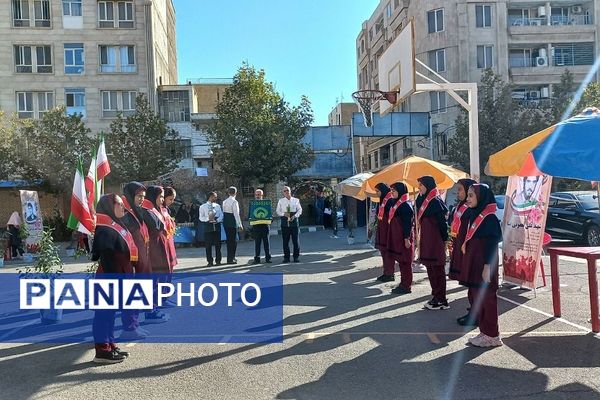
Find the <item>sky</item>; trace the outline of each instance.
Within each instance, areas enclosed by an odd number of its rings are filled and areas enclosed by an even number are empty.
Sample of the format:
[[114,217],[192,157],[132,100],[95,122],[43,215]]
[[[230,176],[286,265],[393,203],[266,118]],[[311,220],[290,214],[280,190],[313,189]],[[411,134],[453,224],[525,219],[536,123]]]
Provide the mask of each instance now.
[[299,105],[301,96],[306,95],[311,102],[315,119],[313,125],[328,125],[327,116],[338,101],[352,102],[351,93],[357,90],[356,53],[356,39],[364,21],[368,19],[378,5],[379,0],[174,0],[177,23],[178,83],[186,83],[188,79],[231,78],[245,60],[257,69],[264,69],[267,80],[274,83],[277,91],[293,106]]

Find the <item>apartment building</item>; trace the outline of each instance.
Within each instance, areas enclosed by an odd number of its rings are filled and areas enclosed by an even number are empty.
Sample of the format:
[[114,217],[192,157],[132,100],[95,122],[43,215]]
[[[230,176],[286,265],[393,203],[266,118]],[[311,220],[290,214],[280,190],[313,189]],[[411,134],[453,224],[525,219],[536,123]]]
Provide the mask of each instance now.
[[184,156],[179,164],[179,168],[192,169],[199,175],[209,174],[214,169],[213,156],[208,143],[207,134],[208,129],[216,118],[216,106],[222,99],[227,88],[232,85],[232,79],[202,79],[180,85],[163,85],[158,87],[158,102],[160,116],[167,122],[167,126],[178,132],[182,144],[185,151]]
[[0,109],[7,113],[16,113],[21,118],[40,118],[43,113],[57,105],[65,105],[68,113],[82,113],[86,124],[93,132],[106,131],[119,112],[127,115],[135,112],[135,99],[138,94],[145,93],[151,104],[157,109],[156,89],[158,85],[177,84],[177,60],[175,30],[175,11],[172,0],[136,0],[114,1],[80,0],[0,0],[0,60],[0,80]]
[[[528,107],[551,101],[553,89],[566,69],[573,72],[576,85],[581,83],[595,61],[600,43],[597,20],[600,15],[600,0],[558,0],[552,1],[492,0],[382,0],[370,18],[364,22],[356,41],[357,51],[357,82],[360,89],[378,89],[377,60],[411,17],[415,20],[416,57],[451,82],[479,82],[484,68],[490,68],[514,85],[513,98]],[[427,111],[431,113],[432,137],[420,139],[403,138],[362,141],[360,148],[363,170],[377,170],[412,153],[445,161],[447,153],[447,142],[455,130],[454,121],[461,107],[444,92],[431,92],[411,96],[407,101],[396,107],[396,111]]]

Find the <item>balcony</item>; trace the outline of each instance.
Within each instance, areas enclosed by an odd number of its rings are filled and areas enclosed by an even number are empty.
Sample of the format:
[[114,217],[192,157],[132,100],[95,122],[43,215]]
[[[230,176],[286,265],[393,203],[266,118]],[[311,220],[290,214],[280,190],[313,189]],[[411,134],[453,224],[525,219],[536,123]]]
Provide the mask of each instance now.
[[512,16],[508,17],[509,43],[518,43],[537,42],[542,35],[547,41],[595,41],[595,37],[596,27],[593,23],[592,17],[588,15],[575,15],[567,17],[559,16],[552,16],[548,17],[528,18],[519,18]]
[[592,19],[592,15],[575,15],[565,16],[553,15],[548,19],[547,17],[525,18],[510,16],[508,18],[508,25],[512,27],[521,27],[526,26],[530,27],[551,26],[555,27],[569,25],[567,26],[580,25],[593,25]]

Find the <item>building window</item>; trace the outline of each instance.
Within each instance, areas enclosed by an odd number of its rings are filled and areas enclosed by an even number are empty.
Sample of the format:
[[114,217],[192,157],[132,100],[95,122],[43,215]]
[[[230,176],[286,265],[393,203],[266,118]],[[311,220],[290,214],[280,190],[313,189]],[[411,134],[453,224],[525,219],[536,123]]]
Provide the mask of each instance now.
[[50,27],[50,4],[49,0],[34,0],[34,11],[35,27]]
[[14,45],[15,67],[16,73],[33,73],[35,65],[35,71],[38,73],[53,73],[51,50],[51,46],[32,46]]
[[476,27],[481,28],[487,27],[491,27],[491,5],[476,5]]
[[429,51],[429,65],[434,71],[439,72],[446,72],[445,65],[445,49],[441,49],[439,50]]
[[477,68],[483,69],[488,68],[493,68],[493,46],[489,45],[481,45],[477,47]]
[[553,60],[555,66],[564,66],[587,65],[593,65],[595,60],[593,43],[557,43],[552,45],[554,49],[554,55]]
[[119,15],[118,19],[119,23],[119,28],[134,28],[133,7],[133,2],[129,1],[127,2],[118,2],[118,9]]
[[54,107],[54,99],[53,92],[16,92],[17,113],[19,118],[40,118],[48,111]]
[[135,61],[135,50],[134,46],[103,46],[99,46],[100,63],[99,70],[103,73],[113,73],[117,72],[126,73],[132,73],[137,71],[137,67]]
[[19,73],[33,73],[33,67],[31,47],[30,46],[26,46],[14,45],[15,60],[16,72]]
[[135,112],[135,100],[137,96],[137,91],[101,91],[102,105],[102,117],[107,118],[115,118],[120,111],[125,116],[133,115]]
[[29,1],[28,0],[12,0],[13,22],[13,27],[30,27]]
[[[122,1],[118,2],[106,1],[100,1],[98,4],[98,26],[101,28],[134,28],[134,9],[132,1]],[[116,21],[118,21],[118,25],[114,25]],[[117,18],[115,18],[115,13],[117,14]]]
[[374,159],[374,168],[379,168],[379,151],[377,150],[373,153]]
[[400,4],[399,5],[400,1],[401,0],[394,0],[394,9],[398,8]]
[[390,3],[388,3],[386,7],[386,17],[389,18],[392,16],[392,4]]
[[369,41],[372,41],[373,39],[373,35],[374,35],[373,31],[373,27],[372,26],[369,30]]
[[427,13],[428,19],[428,33],[440,32],[444,30],[444,14],[443,9],[438,9],[436,10],[432,10]]
[[66,107],[66,111],[67,115],[81,115],[82,117],[86,117],[85,89],[81,88],[76,88],[72,89],[65,89]]
[[80,43],[76,44],[64,44],[64,51],[65,55],[64,59],[65,67],[65,74],[83,74],[84,70],[84,48],[83,44]]
[[430,92],[431,109],[430,114],[445,113],[446,111],[446,92],[440,91]]
[[160,114],[163,119],[168,122],[175,122],[190,121],[190,112],[189,91],[164,91],[159,94],[159,100]]
[[387,145],[380,148],[381,158],[381,165],[384,166],[390,164],[390,147],[391,146]]
[[447,133],[442,133],[437,136],[438,152],[439,157],[446,156],[447,154],[448,143],[447,140]]
[[82,0],[63,0],[63,15],[66,16],[82,16]]

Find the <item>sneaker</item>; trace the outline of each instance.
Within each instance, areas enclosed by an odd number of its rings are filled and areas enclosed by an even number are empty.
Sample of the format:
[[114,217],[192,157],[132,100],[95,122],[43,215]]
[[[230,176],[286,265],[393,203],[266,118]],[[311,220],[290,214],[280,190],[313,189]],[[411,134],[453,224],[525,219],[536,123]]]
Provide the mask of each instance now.
[[272,263],[271,259],[269,258],[270,259],[266,259],[265,262],[270,264],[271,263]]
[[407,289],[403,287],[399,286],[391,290],[391,293],[394,294],[401,295],[408,294],[412,293],[411,288]]
[[426,267],[421,264],[419,264],[413,263],[412,268],[412,272],[415,273],[426,273],[427,271]]
[[150,324],[154,324],[163,323],[168,321],[170,317],[170,315],[157,310],[150,313],[146,313],[145,316],[145,322]]
[[237,259],[236,259],[229,261],[229,260],[225,263],[229,265],[236,264],[237,264]]
[[395,279],[394,275],[386,275],[384,274],[380,276],[375,280],[382,282],[390,282],[395,280]]
[[480,333],[474,337],[468,339],[467,345],[468,344],[472,344],[472,341],[475,340],[479,340],[480,337],[483,336],[483,333]]
[[212,267],[214,264],[212,262],[208,262],[210,263],[207,263],[206,267]]
[[282,262],[283,263],[289,263],[290,261],[290,259],[289,258],[285,259],[285,257]]
[[97,351],[94,359],[93,360],[94,363],[105,364],[113,364],[122,362],[125,360],[126,356],[118,353],[114,350],[110,351]]
[[120,341],[128,341],[145,339],[148,335],[141,332],[138,327],[138,329],[130,330],[124,330],[121,334],[118,339]]
[[501,346],[504,344],[503,343],[499,336],[495,337],[491,337],[484,334],[481,334],[480,336],[473,338],[470,342],[473,346],[486,348],[487,347],[496,347]]
[[122,351],[119,347],[116,347],[112,350],[118,354],[122,355],[126,358],[129,357],[130,353],[126,351]]
[[297,258],[292,261],[295,263],[299,263],[300,262],[299,259],[297,259]]
[[428,302],[425,306],[426,309],[433,310],[443,310],[448,309],[450,308],[447,301],[444,301],[440,302],[436,300],[432,301],[434,302]]
[[217,262],[216,261],[215,266],[220,266],[221,264],[221,262]]

